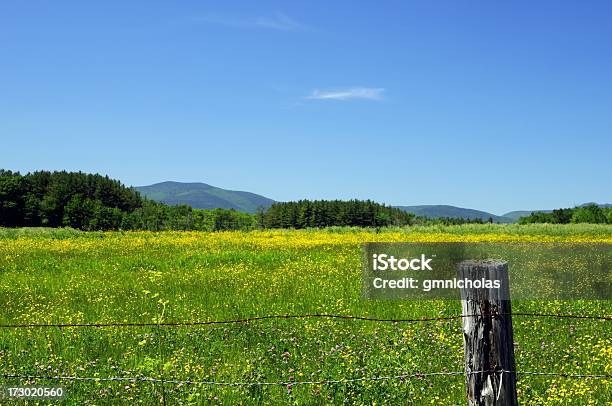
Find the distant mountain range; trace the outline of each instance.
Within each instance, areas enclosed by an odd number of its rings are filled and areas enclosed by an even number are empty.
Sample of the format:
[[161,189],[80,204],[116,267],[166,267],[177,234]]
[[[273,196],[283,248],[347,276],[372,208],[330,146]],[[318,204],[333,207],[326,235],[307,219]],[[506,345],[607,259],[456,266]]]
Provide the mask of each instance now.
[[[508,216],[518,212],[511,212],[501,216],[478,210],[447,205],[419,205],[417,206],[393,206],[408,212],[413,213],[418,216],[432,218],[449,217],[453,218],[480,219],[486,221],[491,217],[495,223],[511,223],[516,221],[519,217],[515,217]],[[532,212],[526,212],[528,216]]]
[[135,187],[141,194],[152,200],[159,201],[169,205],[185,204],[197,209],[212,209],[217,208],[234,209],[240,211],[251,213],[255,213],[259,207],[268,208],[274,201],[274,200],[249,192],[228,190],[216,187],[203,183],[185,183],[168,181],[146,186]]
[[[491,217],[495,223],[514,223],[521,217],[529,216],[532,212],[538,212],[549,213],[553,211],[549,209],[535,210],[524,210],[512,211],[501,215],[497,215],[483,211],[446,205],[421,205],[419,206],[395,206],[405,211],[413,213],[416,215],[431,218],[448,217],[455,218],[478,219],[486,221]],[[612,207],[612,204],[598,204],[601,207]],[[585,203],[578,206],[584,206],[598,203]]]
[[534,210],[528,211],[524,210],[521,210],[517,211],[512,211],[504,214],[502,217],[507,219],[511,222],[516,222],[521,217],[529,216],[532,213],[537,211],[538,212],[549,213],[553,211],[551,210]]
[[[148,198],[171,205],[186,204],[199,209],[209,209],[220,208],[231,209],[251,213],[255,213],[259,207],[268,208],[276,201],[254,193],[242,191],[233,191],[220,188],[203,183],[185,183],[169,181],[146,186],[135,187],[140,193]],[[553,210],[526,210],[512,211],[502,215],[498,215],[478,210],[447,205],[419,205],[417,206],[394,206],[407,212],[411,212],[418,216],[433,218],[445,217],[487,220],[491,217],[495,223],[514,223],[521,217],[530,215],[534,211],[549,212]],[[611,207],[611,204],[600,204],[601,207]]]

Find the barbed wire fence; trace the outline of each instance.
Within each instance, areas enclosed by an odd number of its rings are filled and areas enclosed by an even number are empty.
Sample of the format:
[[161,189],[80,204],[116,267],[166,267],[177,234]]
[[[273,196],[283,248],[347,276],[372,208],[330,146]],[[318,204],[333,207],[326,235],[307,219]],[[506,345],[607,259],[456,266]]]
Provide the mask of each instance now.
[[[402,380],[412,378],[420,379],[432,376],[462,376],[466,374],[466,371],[439,371],[435,372],[415,372],[386,376],[377,376],[353,378],[329,380],[291,381],[268,381],[234,382],[192,380],[179,380],[140,376],[130,377],[93,377],[50,375],[8,374],[1,375],[6,379],[12,378],[30,380],[34,379],[64,381],[84,381],[99,382],[114,381],[168,383],[186,385],[246,386],[282,386],[315,385],[343,384],[347,383],[369,381]],[[492,370],[484,370],[482,371],[474,371],[467,373],[474,375],[487,373],[548,376],[581,379],[579,378],[600,379],[612,379],[612,375],[596,374],[574,374],[547,372]]]
[[[105,323],[53,323],[31,324],[0,324],[0,328],[12,329],[23,328],[93,328],[116,327],[122,328],[127,327],[179,327],[200,326],[220,324],[230,324],[247,323],[257,321],[273,319],[293,319],[322,318],[356,320],[375,322],[392,323],[410,323],[440,321],[455,320],[471,317],[480,317],[480,314],[458,315],[432,317],[410,318],[381,318],[336,314],[325,314],[314,313],[310,314],[301,314],[295,315],[285,314],[256,316],[238,319],[222,320],[197,321],[148,323],[144,322],[126,323],[117,323],[113,322]],[[586,315],[512,312],[513,313],[496,313],[495,316],[515,316],[570,319],[585,319],[611,321],[612,316]]]
[[[526,375],[575,379],[592,379],[607,380],[612,379],[611,374],[577,374],[552,371],[514,371],[502,370],[454,371],[433,371],[429,372],[413,371],[395,375],[367,376],[363,377],[297,381],[226,381],[165,379],[162,374],[158,377],[142,376],[112,376],[108,377],[30,374],[24,373],[2,372],[0,376],[5,380],[16,379],[29,382],[35,380],[81,382],[128,382],[132,383],[147,382],[163,386],[167,384],[182,385],[200,385],[228,387],[279,386],[291,390],[292,387],[310,385],[341,385],[351,383],[419,379],[437,376],[460,376],[484,374],[499,374]],[[422,323],[455,320],[482,316],[477,314],[413,318],[382,318],[337,314],[313,314],[285,314],[256,316],[238,319],[222,320],[145,323],[84,323],[0,324],[0,329],[39,329],[56,328],[60,329],[77,328],[137,328],[141,327],[174,328],[230,324],[243,324],[278,319],[336,319],[382,323]],[[612,320],[612,316],[517,312],[517,313],[496,313],[492,317],[512,316],[534,318],[548,318],[590,320],[607,322]],[[165,402],[165,391],[162,396]]]

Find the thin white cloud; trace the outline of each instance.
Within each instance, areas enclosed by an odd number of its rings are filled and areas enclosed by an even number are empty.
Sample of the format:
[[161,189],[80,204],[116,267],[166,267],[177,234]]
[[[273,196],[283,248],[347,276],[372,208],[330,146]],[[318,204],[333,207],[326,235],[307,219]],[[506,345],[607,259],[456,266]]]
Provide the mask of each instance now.
[[195,18],[196,21],[241,28],[260,28],[285,31],[296,31],[309,29],[309,27],[293,19],[287,15],[281,12],[276,12],[269,16],[249,17],[238,17],[226,15],[214,14],[209,14]]
[[256,19],[256,25],[261,27],[274,29],[288,31],[292,31],[306,29],[307,27],[291,18],[284,13],[276,12],[273,16],[269,17],[260,17]]
[[384,88],[377,88],[356,87],[342,90],[324,91],[315,89],[310,96],[306,97],[309,99],[326,100],[352,100],[357,99],[376,100],[380,100],[383,98]]

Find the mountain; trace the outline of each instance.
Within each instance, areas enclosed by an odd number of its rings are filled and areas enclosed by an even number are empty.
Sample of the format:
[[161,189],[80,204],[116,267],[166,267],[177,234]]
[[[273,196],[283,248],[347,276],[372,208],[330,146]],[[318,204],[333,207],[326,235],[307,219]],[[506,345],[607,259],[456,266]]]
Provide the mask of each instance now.
[[135,187],[141,194],[152,200],[159,201],[171,205],[185,204],[197,209],[212,209],[217,208],[234,209],[240,211],[251,213],[255,213],[259,207],[267,208],[274,203],[274,200],[249,192],[228,190],[216,187],[203,183],[185,183],[168,181],[151,185]]
[[[227,190],[203,183],[186,183],[167,181],[151,185],[135,187],[135,189],[148,198],[171,205],[186,204],[194,208],[203,209],[226,208],[251,213],[255,213],[259,207],[268,208],[276,201],[260,195],[248,192]],[[495,223],[514,223],[521,217],[530,215],[534,211],[549,212],[553,210],[521,210],[508,212],[500,216],[483,211],[447,205],[417,205],[415,206],[392,206],[417,215],[430,218],[448,217],[452,218],[481,219],[486,222],[491,217]],[[610,207],[610,204],[598,204],[602,207]],[[586,203],[582,206],[593,203]]]
[[513,211],[503,214],[502,216],[509,219],[513,222],[517,222],[520,217],[530,216],[533,212],[538,212],[549,213],[553,211],[551,210],[519,210],[517,211]]
[[486,212],[473,209],[463,208],[447,205],[419,205],[417,206],[394,206],[407,212],[411,212],[418,216],[422,216],[432,218],[446,217],[472,219],[481,219],[486,222],[491,217],[495,223],[510,223],[516,220],[503,216],[499,216]]
[[[412,213],[418,216],[422,216],[430,218],[449,217],[453,218],[480,219],[486,221],[491,217],[495,223],[512,223],[517,222],[520,217],[528,216],[533,212],[540,212],[549,213],[553,210],[526,210],[512,211],[499,216],[486,212],[473,209],[462,208],[448,205],[421,205],[417,206],[393,206]],[[597,204],[601,207],[612,207],[612,204]],[[598,203],[586,203],[578,206],[579,207]]]
[[[534,212],[550,213],[554,210],[521,210],[517,211],[513,211],[503,214],[502,217],[509,218],[512,222],[516,222],[521,217],[528,216]],[[582,207],[594,204],[602,208],[607,208],[612,207],[612,204],[600,204],[592,202],[588,202],[590,203],[586,203],[576,206],[578,207]]]

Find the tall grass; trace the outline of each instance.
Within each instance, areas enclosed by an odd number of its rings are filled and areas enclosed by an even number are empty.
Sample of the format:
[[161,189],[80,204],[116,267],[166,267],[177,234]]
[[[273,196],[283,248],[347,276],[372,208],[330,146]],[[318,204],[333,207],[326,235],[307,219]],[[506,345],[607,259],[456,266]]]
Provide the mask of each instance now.
[[[398,302],[364,300],[361,295],[360,240],[365,239],[443,239],[453,235],[492,237],[500,235],[553,236],[566,241],[586,237],[595,241],[612,241],[610,226],[545,226],[468,225],[448,227],[418,227],[364,232],[348,228],[323,230],[210,233],[184,232],[141,233],[135,232],[85,233],[67,229],[57,230],[35,229],[0,229],[0,323],[66,323],[145,322],[174,321],[223,320],[271,314],[328,313],[389,318],[435,317],[460,313],[460,304],[454,301]],[[0,371],[7,373],[84,376],[160,376],[170,379],[229,381],[292,381],[336,379],[399,374],[408,371],[461,371],[463,359],[461,322],[456,320],[425,323],[399,324],[340,320],[294,319],[261,321],[242,324],[178,328],[0,329]],[[463,404],[465,400],[463,377],[442,376],[402,380],[288,387],[278,386],[219,387],[202,385],[166,384],[163,393],[160,384],[113,382],[65,382],[68,404],[158,403],[164,392],[170,404],[224,403],[229,404],[324,404],[328,403],[389,404]],[[517,370],[612,374],[612,323],[610,321],[514,318]],[[519,397],[523,404],[604,404],[612,397],[611,381],[519,376]],[[513,311],[612,315],[612,307],[609,301],[515,302]],[[13,379],[3,383],[22,384],[27,382]],[[35,384],[51,383],[34,379]]]

